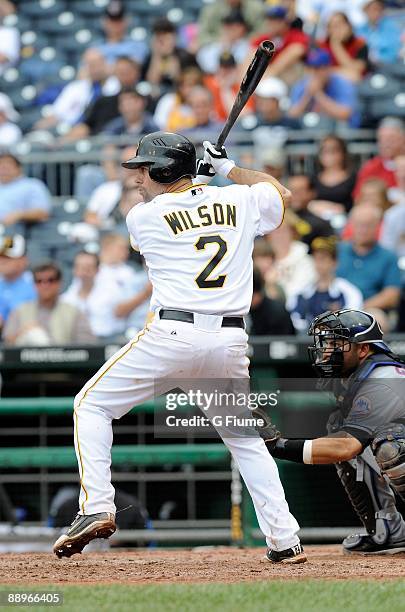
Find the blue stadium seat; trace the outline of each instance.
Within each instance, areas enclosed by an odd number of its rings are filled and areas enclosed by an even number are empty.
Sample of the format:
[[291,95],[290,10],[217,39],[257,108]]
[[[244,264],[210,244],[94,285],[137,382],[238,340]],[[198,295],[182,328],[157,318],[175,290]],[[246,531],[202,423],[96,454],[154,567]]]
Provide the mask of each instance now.
[[336,122],[332,119],[314,112],[307,112],[301,119],[301,127],[305,129],[310,129],[323,130],[327,132],[331,131],[334,127]]
[[18,14],[12,14],[5,16],[2,22],[4,26],[17,28],[20,32],[31,29],[32,25],[32,20],[18,12]]
[[29,81],[25,75],[17,68],[12,67],[7,69],[0,78],[0,91],[8,94],[12,91],[19,90],[23,87],[29,83]]
[[397,80],[385,74],[377,73],[359,83],[359,93],[362,97],[369,98],[388,98],[394,96],[401,91],[401,83]]
[[37,88],[33,85],[27,85],[19,89],[8,93],[8,94],[13,103],[17,110],[21,111],[23,109],[31,108],[34,104],[35,99],[37,95]]
[[18,123],[22,131],[26,133],[32,130],[33,126],[42,116],[42,109],[37,106],[33,107],[27,108],[20,110],[20,118]]
[[22,58],[27,58],[32,56],[35,51],[50,45],[50,41],[49,37],[35,29],[30,29],[22,32],[21,35],[21,54]]
[[141,15],[146,15],[153,16],[154,18],[167,16],[167,12],[174,7],[180,5],[173,0],[126,0],[125,5],[128,14],[136,18]]
[[31,82],[36,83],[45,79],[49,79],[53,75],[57,75],[59,71],[67,62],[65,54],[53,47],[45,47],[36,55],[26,60],[23,60],[20,65],[20,70],[22,74],[31,80]]
[[85,51],[88,47],[93,46],[99,36],[94,34],[94,32],[87,28],[82,28],[84,29],[80,29],[71,36],[62,37],[58,42],[58,48],[63,51],[70,53],[80,54]]
[[39,29],[43,32],[56,35],[68,35],[81,29],[85,28],[85,23],[83,19],[70,11],[65,11],[55,16],[45,19],[39,19],[37,24]]
[[51,17],[57,15],[66,10],[66,3],[60,0],[31,0],[28,2],[20,2],[18,6],[18,12],[22,15],[37,19]]
[[392,64],[386,64],[379,67],[379,71],[383,74],[387,76],[392,77],[401,81],[405,81],[405,61],[399,61]]
[[372,101],[369,107],[369,112],[372,118],[378,120],[384,117],[389,116],[394,116],[399,117],[405,119],[405,93],[397,93],[393,98],[385,99],[378,99]]
[[58,221],[59,224],[62,221],[67,221],[71,223],[75,223],[83,221],[83,216],[86,205],[80,202],[75,198],[67,198],[61,203],[60,201],[54,205],[52,215],[52,219]]
[[74,2],[70,2],[69,5],[70,9],[75,13],[83,16],[98,17],[104,15],[105,9],[109,2],[109,0],[77,0]]

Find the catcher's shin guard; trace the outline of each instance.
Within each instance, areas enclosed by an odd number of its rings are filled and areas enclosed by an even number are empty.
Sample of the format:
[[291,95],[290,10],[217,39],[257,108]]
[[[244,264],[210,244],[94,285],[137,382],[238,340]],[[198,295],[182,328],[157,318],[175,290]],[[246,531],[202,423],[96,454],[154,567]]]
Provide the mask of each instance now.
[[367,533],[374,535],[376,532],[376,519],[375,514],[377,509],[372,496],[367,485],[364,481],[357,481],[357,469],[348,462],[343,462],[335,465],[339,477],[351,502],[353,507],[367,531]]
[[379,432],[373,441],[371,447],[382,473],[387,476],[394,491],[405,501],[405,425],[399,424],[391,424]]

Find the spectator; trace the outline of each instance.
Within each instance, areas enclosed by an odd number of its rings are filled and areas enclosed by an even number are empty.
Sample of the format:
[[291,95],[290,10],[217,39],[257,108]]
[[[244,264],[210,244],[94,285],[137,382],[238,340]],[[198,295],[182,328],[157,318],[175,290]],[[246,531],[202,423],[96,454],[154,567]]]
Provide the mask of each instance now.
[[346,308],[360,309],[364,300],[359,289],[345,279],[336,277],[337,258],[336,237],[324,238],[318,237],[310,245],[316,273],[316,281],[302,293],[295,297],[287,306],[290,311],[293,323],[297,331],[306,333],[310,324],[314,317],[328,310],[334,311]]
[[259,83],[254,95],[256,111],[254,114],[244,118],[242,122],[242,127],[251,130],[262,127],[282,127],[290,129],[298,129],[300,125],[297,119],[290,117],[283,112],[279,105],[288,101],[288,92],[287,87],[281,79],[274,77],[268,77]]
[[377,234],[382,215],[380,210],[375,207],[364,204],[353,208],[350,214],[350,219],[353,230],[353,236],[350,242],[342,242],[339,247],[337,275],[347,280],[359,288],[363,295],[365,311],[370,307],[386,310],[394,309],[398,306],[400,291],[400,274],[395,254],[385,249],[377,243]]
[[22,235],[14,235],[13,237],[9,236],[5,236],[0,239],[0,330],[7,320],[10,312],[21,304],[35,299],[36,293],[32,275],[27,269],[28,265],[28,261],[25,252],[25,241]]
[[217,119],[215,115],[214,102],[213,97],[209,89],[203,86],[195,86],[190,92],[188,98],[193,120],[193,127],[183,130],[183,133],[193,140],[199,133],[201,136],[200,141],[206,138],[212,140],[220,131],[223,125]]
[[73,271],[73,280],[70,286],[61,298],[65,302],[72,305],[87,316],[93,334],[99,339],[104,341],[115,336],[117,327],[122,328],[122,322],[114,313],[122,298],[117,289],[115,284],[107,285],[98,278],[99,260],[97,254],[81,251],[75,256]]
[[68,345],[73,344],[86,344],[94,342],[94,337],[91,332],[87,318],[75,307],[63,302],[60,298],[60,293],[62,278],[61,269],[54,263],[50,262],[34,267],[33,272],[34,280],[37,291],[37,300],[23,303],[11,312],[4,328],[4,335],[5,343],[9,345],[20,346],[24,345],[33,346]]
[[[226,121],[232,107],[240,86],[239,71],[234,57],[229,51],[224,51],[219,58],[219,65],[216,74],[207,76],[204,81],[205,86],[210,90],[213,96],[215,113],[219,120]],[[241,112],[241,117],[248,113],[253,113],[254,107],[252,98],[250,98]]]
[[318,201],[319,211],[327,209],[337,212],[342,212],[342,208],[348,212],[353,204],[352,193],[355,183],[356,171],[352,168],[345,141],[337,136],[330,134],[321,140],[317,162],[320,171],[313,178],[315,197]]
[[71,127],[81,120],[86,109],[102,96],[111,96],[117,94],[120,87],[117,77],[113,75],[109,76],[108,67],[103,55],[100,51],[95,48],[91,48],[84,51],[81,61],[80,77],[66,85],[55,101],[51,106],[51,110],[49,115],[40,119],[35,125],[35,129],[49,129],[61,122]]
[[14,123],[19,120],[19,115],[15,109],[9,97],[5,93],[0,93],[0,142],[3,147],[9,147],[15,145],[22,137],[22,133],[19,127]]
[[264,288],[264,280],[259,270],[255,268],[253,274],[253,291],[252,302],[248,318],[247,326],[247,330],[250,335],[289,335],[294,334],[294,328],[292,324],[290,316],[285,308],[282,300],[273,299],[266,296]]
[[352,26],[349,19],[345,13],[341,12],[337,12],[330,16],[327,27],[327,38],[319,42],[319,47],[325,49],[331,55],[334,71],[344,77],[354,81],[359,81],[366,72],[368,67],[368,49],[364,39],[355,36]]
[[383,214],[390,208],[392,204],[388,196],[388,190],[384,181],[378,178],[369,178],[362,183],[358,196],[355,201],[355,205],[367,204],[378,207]]
[[308,175],[291,175],[287,183],[292,194],[291,204],[291,208],[300,220],[296,226],[300,238],[306,245],[310,246],[316,237],[328,237],[332,236],[334,232],[329,222],[312,213],[308,208],[310,202],[314,199],[315,195],[314,185]]
[[308,253],[308,246],[297,239],[299,235],[297,229],[302,221],[291,210],[286,209],[284,223],[267,237],[274,252],[274,265],[267,274],[265,278],[266,283],[279,284],[286,295],[287,303],[294,295],[302,292],[315,281],[315,271],[312,258]]
[[386,211],[383,218],[383,224],[380,239],[380,244],[384,247],[396,253],[398,257],[405,257],[405,155],[395,158],[395,174],[398,187],[392,195],[396,202],[396,204]]
[[358,28],[358,33],[366,40],[369,50],[370,61],[374,64],[394,63],[398,58],[401,47],[401,27],[394,18],[384,15],[384,0],[365,0],[363,3],[363,10],[366,16],[367,22]]
[[255,240],[253,252],[253,260],[254,266],[259,272],[265,281],[265,291],[267,296],[276,300],[280,300],[284,305],[285,301],[285,294],[281,286],[271,280],[274,275],[272,270],[274,265],[274,252],[271,245],[267,239],[263,238],[259,238]]
[[188,98],[191,91],[195,86],[203,84],[203,76],[201,70],[192,66],[183,71],[179,78],[175,90],[162,96],[156,107],[154,115],[154,120],[161,130],[174,132],[192,127],[194,122]]
[[230,54],[235,59],[235,65],[241,64],[244,60],[249,50],[249,42],[247,37],[248,31],[248,25],[245,20],[242,13],[239,9],[231,10],[231,11],[222,18],[222,27],[219,39],[201,47],[197,54],[197,59],[199,64],[204,72],[215,75],[221,67],[221,56]]
[[101,241],[100,261],[101,263],[97,280],[104,286],[114,286],[114,293],[120,300],[115,309],[116,325],[113,334],[123,334],[128,325],[132,327],[137,314],[136,310],[140,308],[143,323],[146,317],[151,288],[147,275],[144,270],[134,270],[127,262],[129,255],[129,243],[127,237],[112,233],[104,236]]
[[167,17],[157,18],[152,27],[152,36],[150,44],[150,51],[143,66],[142,75],[143,79],[156,88],[160,95],[172,90],[175,84],[178,80],[183,70],[191,66],[198,67],[196,60],[194,55],[176,45],[176,38],[177,36],[176,27]]
[[146,111],[147,98],[139,86],[131,89],[124,89],[119,93],[118,100],[118,107],[120,115],[116,118],[111,120],[103,129],[103,133],[116,136],[128,134],[136,136],[140,136],[151,132],[158,131],[158,127],[154,121],[152,115]]
[[[267,76],[279,77],[289,84],[293,83],[297,80],[299,68],[299,63],[304,59],[309,47],[309,37],[299,29],[291,27],[288,17],[288,10],[280,5],[267,8],[264,30],[264,33],[258,36],[253,38],[251,53],[265,40],[269,39],[275,42],[276,48],[276,52],[270,66],[266,72]],[[250,63],[250,56],[248,60]]]
[[262,165],[262,171],[269,174],[281,182],[285,174],[287,158],[285,152],[280,148],[276,148],[270,147],[262,151],[259,157],[261,161]]
[[353,195],[355,199],[358,197],[361,186],[366,179],[373,178],[377,178],[381,179],[386,183],[387,187],[396,187],[395,165],[394,161],[396,157],[405,154],[405,130],[403,122],[399,119],[394,117],[386,117],[379,125],[377,132],[377,140],[378,154],[363,165],[358,173],[355,187]]
[[[102,132],[107,123],[113,119],[119,116],[118,99],[118,92],[113,95],[102,95],[86,109],[79,123],[75,124],[70,131],[61,139],[61,143],[74,141],[96,135]],[[137,62],[128,57],[123,56],[118,58],[114,68],[114,72],[119,84],[119,90],[133,88],[136,86],[139,80],[141,67]]]
[[325,2],[318,0],[296,0],[296,9],[297,13],[303,20],[307,27],[308,31],[312,31],[316,28],[318,36],[322,36],[326,33],[327,22],[330,16],[336,12],[341,12],[345,14],[356,28],[365,22],[365,16],[362,7],[364,0],[329,0]]
[[322,116],[330,119],[331,123],[338,121],[345,122],[351,127],[358,127],[360,120],[358,109],[356,85],[349,80],[333,72],[331,65],[331,55],[323,49],[313,49],[308,55],[306,60],[307,66],[307,75],[295,84],[291,92],[291,107],[289,113],[291,117],[298,118],[308,112],[316,112]]
[[142,41],[132,39],[127,36],[128,20],[125,15],[124,2],[117,0],[112,0],[106,10],[102,25],[105,37],[104,41],[97,45],[98,48],[102,53],[109,64],[114,64],[119,57],[126,56],[140,64],[144,63],[148,50],[146,43]]
[[0,152],[0,223],[6,226],[20,224],[42,222],[48,219],[51,206],[51,197],[47,188],[43,182],[38,179],[24,176],[22,171],[21,162],[11,152]]
[[199,20],[199,41],[200,47],[209,43],[216,42],[220,39],[221,31],[224,17],[236,10],[240,11],[250,30],[258,31],[262,28],[264,12],[264,7],[261,0],[223,0],[220,2],[215,2],[204,7],[200,13]]
[[[133,173],[119,165],[119,176],[114,180],[107,180],[95,189],[88,202],[84,216],[84,222],[99,228],[104,229],[111,228],[117,220],[117,208],[121,200],[124,184],[129,190],[131,181],[133,181]],[[122,162],[128,160],[136,155],[136,147],[126,147],[121,153],[120,157]],[[119,221],[122,221],[122,215],[118,214]],[[139,203],[142,199],[137,202],[135,198],[134,204]]]
[[0,1],[0,75],[2,75],[6,69],[18,63],[20,56],[20,37],[17,28],[4,25],[2,23],[4,17],[15,12],[15,8],[13,4],[5,0]]

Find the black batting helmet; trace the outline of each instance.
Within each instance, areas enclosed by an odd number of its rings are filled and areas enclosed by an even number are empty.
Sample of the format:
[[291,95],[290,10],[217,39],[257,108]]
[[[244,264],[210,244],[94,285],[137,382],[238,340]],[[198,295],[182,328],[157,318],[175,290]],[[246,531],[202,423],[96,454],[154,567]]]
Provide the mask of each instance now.
[[343,353],[350,350],[351,344],[370,344],[375,352],[381,352],[391,356],[393,355],[390,348],[383,340],[383,333],[375,317],[369,313],[360,310],[350,309],[345,309],[334,312],[327,311],[314,318],[307,333],[314,336],[314,344],[308,347],[310,358],[313,366],[318,375],[325,378],[342,375],[343,369]]
[[194,177],[196,174],[196,151],[192,142],[188,139],[180,134],[165,132],[154,132],[143,137],[140,141],[138,146],[137,153],[135,157],[121,164],[124,168],[133,169],[146,165],[149,169],[149,175],[151,179],[159,183],[168,184],[172,183],[183,177],[187,176]]

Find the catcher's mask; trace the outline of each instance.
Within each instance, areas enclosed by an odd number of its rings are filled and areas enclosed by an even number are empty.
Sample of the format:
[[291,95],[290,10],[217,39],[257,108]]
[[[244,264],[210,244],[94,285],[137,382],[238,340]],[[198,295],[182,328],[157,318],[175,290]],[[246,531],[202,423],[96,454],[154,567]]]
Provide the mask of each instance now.
[[309,358],[316,373],[322,378],[340,377],[344,370],[344,352],[349,352],[352,344],[370,344],[375,352],[381,352],[391,355],[391,349],[382,341],[383,333],[376,319],[369,313],[353,309],[346,309],[334,312],[327,311],[314,318],[307,333],[313,336],[314,344],[308,347]]
[[166,184],[171,184],[184,177],[194,177],[196,174],[196,151],[193,143],[187,138],[179,134],[166,132],[155,132],[142,137],[139,143],[136,156],[120,164],[127,169],[134,169],[144,166],[148,168],[149,175],[151,179],[159,183]]

